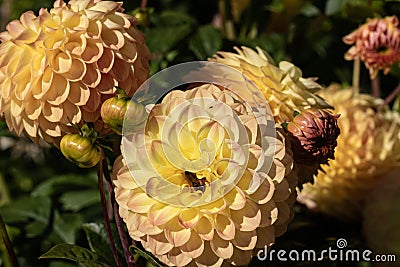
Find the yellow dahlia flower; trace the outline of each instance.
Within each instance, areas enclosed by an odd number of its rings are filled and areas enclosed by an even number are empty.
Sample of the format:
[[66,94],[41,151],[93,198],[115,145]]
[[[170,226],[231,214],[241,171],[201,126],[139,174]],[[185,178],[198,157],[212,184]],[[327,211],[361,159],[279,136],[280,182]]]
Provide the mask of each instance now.
[[381,100],[368,95],[359,94],[351,89],[340,90],[335,85],[321,92],[321,96],[335,107],[335,112],[341,114],[338,123],[341,132],[338,138],[335,153],[335,160],[329,162],[329,166],[325,165],[321,166],[322,170],[315,178],[315,184],[305,184],[303,189],[298,199],[310,208],[339,218],[351,220],[359,220],[365,200],[384,174],[388,173],[400,163],[400,147],[399,136],[400,132],[399,117],[397,113],[389,110],[387,106],[380,110]]
[[71,0],[67,4],[60,0],[56,0],[51,10],[41,9],[37,17],[30,11],[25,13],[17,20],[10,22],[0,36],[0,113],[4,113],[9,128],[19,135],[24,133],[36,142],[40,138],[56,144],[65,133],[73,131],[70,123],[93,122],[96,128],[103,128],[100,116],[101,103],[116,93],[115,85],[122,88],[128,95],[132,95],[142,82],[147,79],[149,72],[148,60],[149,52],[145,44],[143,35],[134,27],[136,23],[133,17],[122,13],[122,2],[94,0]]
[[400,61],[400,34],[399,21],[396,16],[388,16],[384,18],[377,18],[369,19],[367,22],[351,33],[343,38],[343,40],[346,44],[353,45],[345,54],[345,60],[353,60],[359,58],[362,60],[369,71],[371,78],[375,78],[379,70],[383,70],[384,74],[389,73],[391,66],[395,63]]
[[[168,93],[161,103],[154,105],[149,115],[143,135],[125,135],[122,148],[124,158],[120,157],[116,160],[113,171],[116,199],[120,207],[119,213],[127,225],[130,236],[164,263],[170,266],[219,266],[223,264],[241,266],[249,264],[254,253],[273,243],[276,236],[283,234],[293,215],[293,206],[296,193],[295,188],[297,181],[293,167],[293,159],[281,128],[261,135],[259,130],[269,126],[258,123],[250,107],[236,94],[228,90],[223,90],[213,84],[205,84],[184,92],[176,90]],[[261,139],[268,141],[269,147],[265,152],[261,146]]]
[[230,66],[240,71],[258,87],[263,93],[271,109],[277,123],[287,122],[292,120],[294,111],[301,112],[309,108],[329,108],[330,106],[321,98],[313,93],[323,88],[312,78],[303,78],[301,70],[289,62],[285,61],[280,62],[279,66],[275,66],[271,57],[264,51],[257,47],[257,52],[247,47],[235,48],[238,53],[222,52],[218,52],[214,57],[209,60]]

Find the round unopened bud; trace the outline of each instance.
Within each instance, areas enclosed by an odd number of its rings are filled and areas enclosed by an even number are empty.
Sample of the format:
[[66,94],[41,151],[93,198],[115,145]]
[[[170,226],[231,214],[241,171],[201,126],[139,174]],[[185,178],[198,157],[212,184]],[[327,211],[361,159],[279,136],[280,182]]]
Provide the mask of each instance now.
[[298,163],[312,165],[316,163],[322,164],[326,164],[329,159],[334,159],[334,151],[337,144],[337,139],[340,133],[340,130],[338,126],[337,121],[340,115],[338,114],[333,114],[327,110],[321,109],[310,108],[295,117],[292,121],[288,123],[287,128],[292,146],[295,161]]
[[69,161],[73,162],[82,168],[90,168],[96,165],[100,161],[101,157],[101,152],[100,148],[96,145],[92,143],[90,139],[79,134],[66,134],[61,140],[60,145],[60,149],[62,153]]
[[129,100],[123,98],[113,97],[104,102],[102,105],[101,110],[101,116],[104,122],[110,126],[116,133],[121,134],[124,120],[125,113],[126,113],[129,101]]

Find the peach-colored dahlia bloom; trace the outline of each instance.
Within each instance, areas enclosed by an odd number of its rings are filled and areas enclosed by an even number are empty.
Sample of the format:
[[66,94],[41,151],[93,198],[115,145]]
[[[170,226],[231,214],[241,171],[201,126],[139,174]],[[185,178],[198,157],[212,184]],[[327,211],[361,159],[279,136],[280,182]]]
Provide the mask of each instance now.
[[148,60],[149,52],[142,34],[134,27],[136,23],[133,17],[122,13],[122,2],[94,0],[72,0],[67,3],[57,0],[51,10],[41,9],[38,16],[30,11],[23,14],[20,18],[9,23],[5,32],[0,33],[0,113],[4,113],[9,128],[19,135],[24,133],[34,141],[42,138],[51,143],[57,143],[65,133],[73,131],[70,123],[92,122],[97,129],[101,129],[100,107],[103,101],[116,93],[115,85],[122,88],[128,95],[132,95],[142,82],[147,79],[149,72]]
[[228,65],[236,69],[242,73],[256,85],[263,93],[271,109],[277,123],[288,122],[292,120],[294,111],[301,112],[309,108],[329,108],[330,106],[321,98],[313,93],[323,88],[312,78],[303,78],[301,70],[290,62],[284,61],[280,62],[278,67],[275,65],[272,58],[264,51],[257,47],[257,52],[247,47],[235,48],[238,53],[223,52],[219,52],[208,60]]
[[[293,215],[293,207],[297,181],[293,167],[293,161],[290,149],[280,127],[274,136],[269,130],[266,135],[260,136],[260,127],[267,126],[258,124],[247,104],[236,94],[228,90],[221,90],[217,85],[205,84],[186,91],[173,91],[167,94],[160,104],[156,104],[150,113],[146,127],[143,147],[137,147],[132,144],[140,137],[136,136],[122,147],[124,158],[120,157],[115,162],[113,171],[116,199],[119,205],[119,212],[126,224],[131,237],[168,266],[217,266],[226,265],[241,266],[249,264],[254,253],[275,242],[275,237],[283,234]],[[260,144],[260,139],[265,138],[274,149],[268,159]],[[149,163],[144,160],[147,152]]]
[[367,22],[351,33],[343,38],[343,40],[346,44],[353,45],[345,54],[345,60],[353,60],[359,58],[363,61],[365,65],[369,70],[371,78],[375,78],[379,70],[383,70],[384,74],[387,74],[393,64],[400,61],[400,34],[399,21],[396,16],[388,16],[384,18],[377,18],[369,19]]
[[314,210],[345,220],[360,220],[364,203],[370,192],[383,177],[387,173],[400,164],[400,119],[398,113],[391,111],[386,105],[381,111],[379,108],[383,101],[368,95],[360,94],[351,89],[340,89],[336,86],[332,86],[321,92],[321,96],[335,107],[335,112],[341,114],[338,123],[341,132],[337,140],[337,146],[335,152],[335,160],[330,161],[328,165],[321,165],[323,172],[319,172],[313,185],[305,184],[303,189],[299,196],[298,200]]

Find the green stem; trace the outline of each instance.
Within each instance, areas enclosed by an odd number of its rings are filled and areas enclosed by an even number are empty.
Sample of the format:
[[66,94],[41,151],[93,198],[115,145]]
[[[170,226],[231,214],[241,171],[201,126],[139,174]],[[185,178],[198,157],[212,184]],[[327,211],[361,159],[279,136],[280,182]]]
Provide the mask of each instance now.
[[220,0],[219,3],[219,7],[222,20],[222,23],[225,35],[228,40],[232,40],[235,39],[235,31],[234,27],[233,18],[231,11],[231,0]]
[[5,224],[1,215],[0,213],[0,230],[1,236],[7,250],[8,256],[10,259],[13,267],[19,267],[18,261],[15,253],[13,249],[12,244],[8,235]]
[[353,71],[352,86],[354,90],[359,91],[359,87],[360,73],[360,59],[358,58],[354,60],[353,67]]
[[[110,222],[108,215],[108,211],[106,201],[104,190],[103,171],[103,166],[104,162],[102,159],[99,163],[98,168],[98,183],[100,194],[102,208],[107,234],[110,244],[114,259],[117,266],[118,267],[123,267],[122,263],[120,262],[118,254],[113,237]],[[102,149],[102,157],[104,157],[104,152]]]

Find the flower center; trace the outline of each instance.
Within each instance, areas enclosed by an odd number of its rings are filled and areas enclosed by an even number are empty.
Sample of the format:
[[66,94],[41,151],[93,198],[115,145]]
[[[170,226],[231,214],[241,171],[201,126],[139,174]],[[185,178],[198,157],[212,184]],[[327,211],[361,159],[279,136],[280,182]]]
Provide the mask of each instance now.
[[189,187],[193,190],[198,190],[204,192],[205,190],[205,186],[209,183],[206,178],[207,177],[203,177],[199,179],[196,174],[191,172],[185,171],[185,173],[184,174],[186,179],[189,184]]

